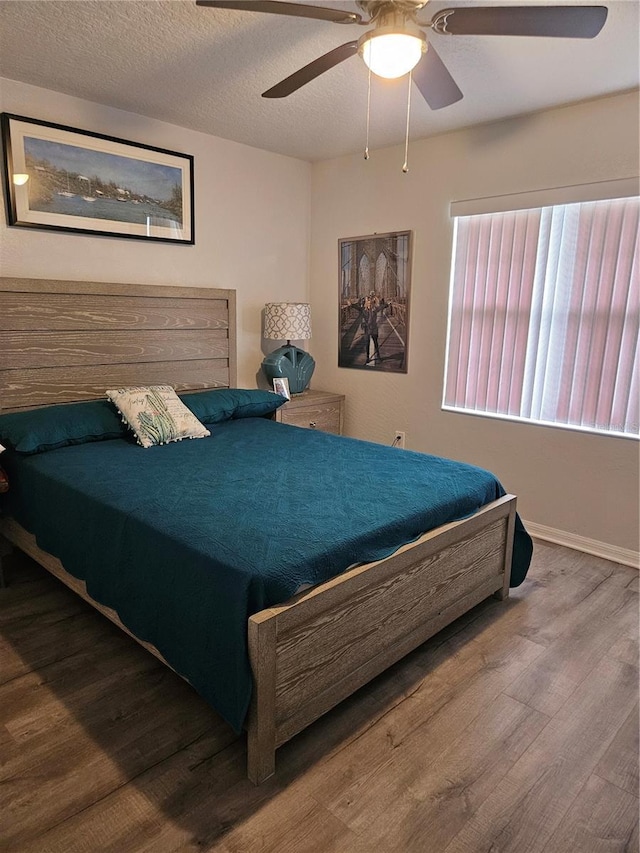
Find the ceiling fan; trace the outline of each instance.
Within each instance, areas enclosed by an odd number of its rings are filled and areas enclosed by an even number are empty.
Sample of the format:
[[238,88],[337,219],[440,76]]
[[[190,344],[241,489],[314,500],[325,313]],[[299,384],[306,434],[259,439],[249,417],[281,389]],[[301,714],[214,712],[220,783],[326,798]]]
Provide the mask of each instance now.
[[429,106],[435,110],[451,105],[463,97],[462,93],[421,27],[442,35],[488,35],[593,38],[601,31],[607,17],[607,8],[603,6],[524,6],[458,7],[441,10],[429,21],[418,21],[417,16],[428,0],[356,0],[356,5],[369,17],[365,20],[359,13],[281,0],[195,0],[198,6],[276,14],[314,19],[343,24],[374,25],[358,39],[346,42],[313,61],[263,93],[264,98],[283,98],[355,54],[360,54],[372,73],[389,78],[399,77],[413,70],[413,80]]

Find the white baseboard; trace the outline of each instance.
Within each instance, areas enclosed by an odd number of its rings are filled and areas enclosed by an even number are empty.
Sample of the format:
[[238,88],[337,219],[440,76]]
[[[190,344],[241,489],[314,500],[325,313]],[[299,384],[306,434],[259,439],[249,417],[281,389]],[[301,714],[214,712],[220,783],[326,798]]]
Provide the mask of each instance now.
[[640,552],[626,549],[613,545],[584,537],[579,535],[549,527],[532,522],[524,521],[525,526],[530,535],[537,538],[610,560],[614,562],[640,569]]

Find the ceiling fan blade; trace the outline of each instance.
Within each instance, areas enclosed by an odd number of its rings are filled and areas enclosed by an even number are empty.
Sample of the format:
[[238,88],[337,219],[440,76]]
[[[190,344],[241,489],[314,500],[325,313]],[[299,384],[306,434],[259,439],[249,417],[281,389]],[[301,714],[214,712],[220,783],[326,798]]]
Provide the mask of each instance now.
[[333,67],[357,53],[359,43],[355,40],[344,44],[323,55],[294,73],[261,95],[266,98],[284,98]]
[[277,14],[315,19],[338,23],[362,23],[362,18],[359,14],[330,8],[289,2],[279,2],[279,0],[196,0],[196,5],[206,7]]
[[463,95],[450,73],[431,44],[429,44],[427,51],[413,71],[413,81],[431,109],[436,110],[450,105],[462,99]]
[[432,29],[439,34],[462,35],[488,35],[533,36],[579,38],[593,38],[600,32],[607,18],[608,10],[603,6],[515,6],[511,7],[468,7],[442,10],[434,16],[431,22]]

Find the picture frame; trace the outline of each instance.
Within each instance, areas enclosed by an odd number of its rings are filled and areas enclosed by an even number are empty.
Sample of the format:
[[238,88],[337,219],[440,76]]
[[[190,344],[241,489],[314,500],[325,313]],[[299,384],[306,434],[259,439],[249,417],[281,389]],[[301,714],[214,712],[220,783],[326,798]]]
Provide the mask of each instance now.
[[102,134],[2,112],[0,119],[3,154],[3,173],[8,225],[13,226],[194,245],[194,195],[193,156]]
[[273,379],[273,386],[274,392],[282,396],[287,400],[291,400],[291,397],[288,378],[284,377],[278,377]]
[[339,281],[338,366],[375,372],[408,373],[408,344],[413,232],[408,230],[376,234],[339,240]]

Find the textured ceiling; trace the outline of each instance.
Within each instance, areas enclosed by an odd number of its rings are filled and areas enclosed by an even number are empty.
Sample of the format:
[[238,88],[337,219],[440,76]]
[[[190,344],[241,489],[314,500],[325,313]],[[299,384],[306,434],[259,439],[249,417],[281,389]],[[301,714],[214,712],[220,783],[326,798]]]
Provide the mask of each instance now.
[[[261,93],[316,57],[362,34],[364,28],[282,16],[196,7],[192,0],[30,0],[0,1],[0,75],[162,120],[268,150],[312,161],[355,152],[364,148],[368,75],[361,59],[356,55],[283,100],[262,99]],[[612,0],[604,29],[594,40],[428,35],[464,94],[463,100],[440,111],[431,111],[414,88],[412,92],[411,139],[466,126],[634,88],[639,84],[639,3],[635,0]],[[404,140],[407,82],[374,80],[371,101],[371,149],[388,146]],[[442,8],[474,5],[473,0],[431,1],[419,16],[426,21]],[[316,3],[355,10],[353,1]],[[486,0],[480,5],[508,5]]]

